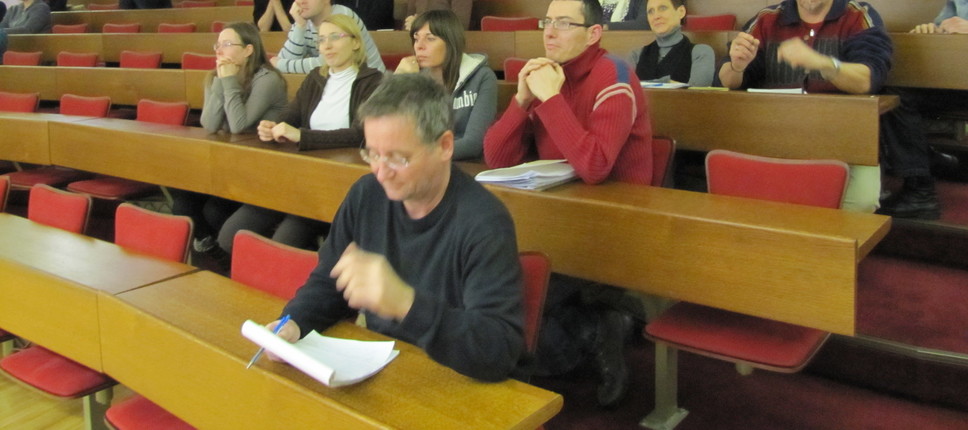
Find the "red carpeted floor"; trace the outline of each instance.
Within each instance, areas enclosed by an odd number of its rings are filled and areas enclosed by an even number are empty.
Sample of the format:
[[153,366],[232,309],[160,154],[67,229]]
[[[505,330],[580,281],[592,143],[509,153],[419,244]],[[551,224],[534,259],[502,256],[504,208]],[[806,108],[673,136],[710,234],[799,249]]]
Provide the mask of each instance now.
[[[968,429],[968,412],[926,404],[842,383],[809,373],[786,374],[758,371],[749,376],[740,376],[731,364],[686,353],[680,353],[679,404],[690,413],[677,429],[681,430],[836,429],[906,429],[929,430]],[[631,366],[632,381],[627,399],[615,410],[602,410],[595,404],[595,387],[597,380],[591,369],[581,369],[562,378],[534,378],[531,383],[562,394],[566,401],[562,412],[546,425],[547,430],[609,429],[641,429],[638,423],[653,407],[653,359],[652,344],[643,339],[634,339],[626,355]]]

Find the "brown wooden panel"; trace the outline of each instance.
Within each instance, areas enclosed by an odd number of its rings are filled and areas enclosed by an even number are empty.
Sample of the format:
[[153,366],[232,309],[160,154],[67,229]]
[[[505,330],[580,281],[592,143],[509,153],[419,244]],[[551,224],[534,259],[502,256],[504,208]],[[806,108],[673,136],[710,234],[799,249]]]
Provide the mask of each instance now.
[[217,35],[213,33],[181,33],[163,34],[141,33],[139,34],[102,34],[104,48],[103,53],[104,60],[110,62],[119,62],[121,50],[129,50],[151,52],[162,52],[162,63],[180,63],[183,52],[193,52],[208,55],[212,54],[212,46],[217,40]]
[[101,370],[99,331],[96,300],[97,291],[115,294],[193,271],[193,267],[183,264],[164,261],[129,252],[111,243],[49,227],[9,214],[0,214],[0,274],[0,297],[0,326],[95,369]]
[[[113,297],[101,296],[105,368],[114,377],[200,428],[379,428],[496,428],[534,429],[558,412],[563,404],[561,396],[514,380],[497,383],[480,383],[433,362],[419,348],[397,341],[401,354],[383,371],[362,383],[342,388],[329,388],[288,365],[264,360],[248,371],[244,366],[257,347],[238,333],[244,319],[266,322],[277,318],[284,301],[209,272],[201,272]],[[345,322],[327,331],[327,335],[365,340],[387,340],[383,337]],[[179,357],[191,359],[190,367]]]
[[41,100],[58,100],[61,94],[57,89],[56,82],[56,71],[54,67],[38,66],[15,66],[5,65],[0,68],[0,91],[20,93],[31,93],[35,92],[40,93]]
[[923,34],[891,33],[894,44],[894,64],[888,80],[889,85],[909,87],[934,88],[968,90],[968,52],[968,40],[962,35]]
[[99,33],[105,23],[123,23],[140,22],[142,33],[155,33],[159,23],[196,23],[197,31],[208,32],[213,21],[222,21],[227,22],[252,20],[252,6],[231,6],[223,7],[183,8],[126,10],[52,12],[52,24],[69,24],[88,23],[90,32]]
[[761,155],[786,158],[825,158],[841,160],[851,164],[878,165],[878,132],[879,100],[874,96],[754,94],[738,91],[669,90],[647,89],[654,134],[673,137],[681,148],[707,151],[720,148]]
[[59,94],[68,93],[87,96],[110,96],[114,105],[135,105],[142,99],[171,102],[176,101],[185,101],[185,78],[182,70],[162,69],[83,68],[58,68],[57,73],[57,85]]
[[75,52],[93,52],[101,54],[103,50],[100,34],[72,34],[68,35],[54,34],[15,34],[9,36],[9,42],[8,49],[18,51],[43,51],[42,60],[46,62],[54,63],[58,53],[62,51]]
[[211,182],[210,147],[204,143],[211,140],[241,138],[224,135],[210,135],[203,129],[199,128],[140,123],[135,121],[115,119],[98,119],[74,124],[56,124],[51,126],[51,159],[54,163],[89,171],[210,194]]
[[516,32],[487,32],[473,31],[471,32],[466,32],[466,52],[471,53],[483,53],[487,54],[490,67],[496,71],[504,70],[504,59],[517,56],[515,50],[515,45],[514,41]]
[[328,222],[332,220],[339,205],[352,184],[371,170],[360,161],[357,148],[296,153],[293,145],[279,145],[272,143],[249,143],[243,144],[214,145],[212,149],[213,193],[223,197]]
[[[68,117],[55,114],[37,114],[0,112],[0,136],[3,136],[3,143],[0,147],[0,159],[22,162],[41,164],[51,164],[49,145],[49,121],[79,121],[85,119],[81,117]],[[2,72],[4,68],[0,68],[0,77],[4,76]]]

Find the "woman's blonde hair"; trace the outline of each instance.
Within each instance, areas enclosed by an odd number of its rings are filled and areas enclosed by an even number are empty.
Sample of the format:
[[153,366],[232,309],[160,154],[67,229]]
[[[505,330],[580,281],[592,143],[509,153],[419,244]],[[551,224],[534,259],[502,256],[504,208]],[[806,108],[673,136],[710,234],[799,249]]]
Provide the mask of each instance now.
[[[361,66],[366,63],[366,53],[361,30],[352,18],[346,15],[336,14],[332,14],[319,23],[330,23],[340,28],[345,33],[359,42],[359,46],[353,53],[353,62],[357,69]],[[329,66],[323,61],[319,71],[322,76],[328,76],[329,70]],[[318,34],[323,38],[329,35]],[[320,29],[317,26],[317,31]]]

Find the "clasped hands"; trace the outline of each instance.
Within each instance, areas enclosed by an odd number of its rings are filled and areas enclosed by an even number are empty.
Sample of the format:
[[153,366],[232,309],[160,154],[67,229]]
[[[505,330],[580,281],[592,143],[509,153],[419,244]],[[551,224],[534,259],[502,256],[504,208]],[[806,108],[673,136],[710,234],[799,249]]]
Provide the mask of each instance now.
[[[335,279],[336,289],[342,293],[350,308],[366,310],[386,319],[402,320],[409,312],[414,300],[415,294],[413,288],[400,279],[384,256],[361,249],[354,243],[350,243],[345,250],[331,271],[330,276]],[[300,328],[293,321],[289,321],[279,332],[278,336],[290,342],[296,342],[301,336]],[[279,321],[277,320],[265,326],[272,331]],[[279,361],[278,357],[266,351],[271,359]]]
[[565,81],[564,72],[560,64],[548,58],[540,57],[529,60],[522,68],[518,75],[518,86],[515,98],[518,104],[525,108],[531,104],[535,98],[543,102],[559,93]]
[[261,120],[257,128],[258,136],[260,140],[266,142],[275,141],[280,143],[299,142],[301,139],[301,133],[300,129],[294,127],[284,122],[278,122]]

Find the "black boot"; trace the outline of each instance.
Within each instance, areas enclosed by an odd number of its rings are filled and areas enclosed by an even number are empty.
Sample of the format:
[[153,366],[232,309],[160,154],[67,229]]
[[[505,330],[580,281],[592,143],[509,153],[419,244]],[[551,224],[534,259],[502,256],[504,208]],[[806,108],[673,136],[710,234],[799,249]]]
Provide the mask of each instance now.
[[594,354],[594,358],[601,377],[597,393],[597,399],[600,406],[607,408],[614,407],[624,398],[628,388],[628,370],[624,355],[624,348],[626,339],[631,326],[631,317],[621,312],[613,309],[605,309],[601,316]]
[[913,218],[927,220],[938,220],[941,214],[940,206],[935,189],[934,178],[929,176],[904,177],[904,182],[901,190],[882,202],[882,206],[878,213],[899,218]]

